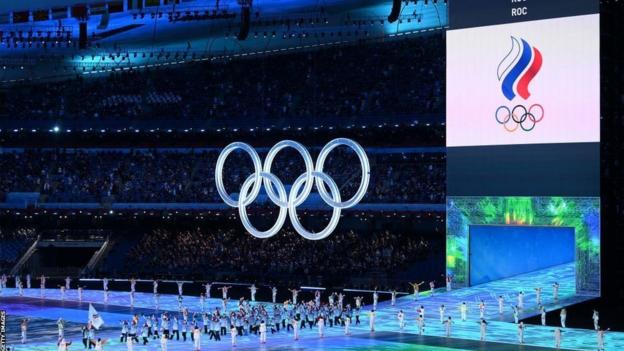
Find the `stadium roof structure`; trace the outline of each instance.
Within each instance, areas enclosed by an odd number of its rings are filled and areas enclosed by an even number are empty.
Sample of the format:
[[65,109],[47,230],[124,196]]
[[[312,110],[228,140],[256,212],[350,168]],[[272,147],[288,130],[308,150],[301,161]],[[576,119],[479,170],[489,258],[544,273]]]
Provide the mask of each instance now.
[[223,58],[240,58],[368,40],[391,39],[445,28],[448,22],[446,2],[419,0],[401,3],[401,14],[396,22],[389,23],[387,19],[393,2],[380,0],[348,1],[326,0],[321,2],[310,0],[285,1],[273,0],[258,0],[253,2],[245,15],[246,5],[234,0],[183,0],[176,3],[170,0],[53,0],[29,0],[29,1],[0,4],[0,82],[5,83],[36,79],[46,79],[78,74],[88,76],[120,70],[147,68]]

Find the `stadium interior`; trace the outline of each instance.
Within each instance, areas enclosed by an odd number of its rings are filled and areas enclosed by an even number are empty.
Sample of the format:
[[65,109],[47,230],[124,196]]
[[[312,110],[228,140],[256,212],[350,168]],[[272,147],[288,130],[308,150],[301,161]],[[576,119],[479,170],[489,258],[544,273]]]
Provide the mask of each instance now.
[[[152,280],[161,281],[161,295],[178,296],[175,281],[187,281],[185,295],[198,297],[205,282],[217,282],[214,287],[232,285],[232,301],[249,296],[248,284],[259,285],[258,300],[271,301],[271,287],[279,288],[278,301],[290,299],[292,288],[302,287],[301,300],[314,300],[315,287],[321,287],[323,300],[333,291],[345,292],[347,300],[378,290],[411,293],[410,281],[433,282],[443,288],[447,274],[447,214],[446,55],[450,0],[273,1],[269,0],[28,0],[0,3],[0,275],[47,277],[51,288],[63,285],[66,276],[95,294],[104,278],[111,279],[112,302],[128,288],[128,279],[146,279],[136,289],[151,299]],[[249,143],[264,160],[273,145],[289,138],[305,146],[316,161],[324,145],[337,138],[349,138],[364,146],[371,167],[368,190],[357,206],[343,209],[337,229],[323,241],[304,240],[288,219],[276,236],[261,240],[246,232],[239,210],[225,204],[215,184],[215,170],[223,147],[233,142]],[[600,233],[600,294],[576,300],[567,308],[569,328],[592,329],[592,310],[600,310],[600,323],[624,333],[624,267],[617,261],[624,253],[624,185],[623,139],[624,113],[623,23],[624,1],[600,0]],[[540,341],[529,345],[451,344],[436,339],[402,339],[378,345],[375,339],[393,335],[362,336],[350,345],[353,349],[480,350],[548,350]],[[35,344],[19,344],[19,321],[30,316],[16,308],[7,291],[0,293],[0,310],[8,309],[8,341],[13,350],[49,350],[56,346],[56,315],[32,314],[45,322],[31,332]],[[343,200],[355,195],[362,180],[357,153],[341,146],[326,158],[324,172],[336,182]],[[321,231],[332,218],[332,208],[315,192],[297,207],[301,223],[311,231]],[[285,149],[274,158],[272,173],[289,188],[307,169],[297,149]],[[237,194],[255,166],[246,153],[237,152],[225,161],[224,188]],[[255,226],[266,231],[282,212],[264,191],[246,213]],[[70,305],[66,300],[62,307],[83,311],[84,323],[69,321],[66,332],[80,345],[80,326],[85,323],[89,304]],[[304,344],[300,349],[348,349],[343,338],[332,344]],[[521,319],[528,325],[540,325],[539,312],[530,312]],[[257,349],[257,341],[240,338],[241,349]],[[107,333],[118,339],[119,323],[113,319]],[[560,317],[554,306],[547,324],[556,325]],[[284,342],[268,349],[290,349]],[[380,295],[380,301],[389,303],[390,293]],[[123,313],[98,305],[106,313]],[[126,349],[119,342],[110,349]],[[433,315],[438,307],[426,305]],[[393,311],[388,324],[396,324]]]

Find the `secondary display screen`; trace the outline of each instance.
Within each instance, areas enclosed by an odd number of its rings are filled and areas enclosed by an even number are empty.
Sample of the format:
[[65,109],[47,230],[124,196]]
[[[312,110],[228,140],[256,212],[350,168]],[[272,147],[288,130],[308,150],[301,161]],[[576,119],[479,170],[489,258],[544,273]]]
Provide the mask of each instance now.
[[523,144],[543,144],[581,142],[600,142],[600,115],[599,14],[577,16],[454,30],[447,32],[447,147],[468,146]]
[[457,3],[450,7],[451,29],[447,33],[446,135],[447,151],[447,196],[600,196],[600,20],[597,1],[541,1],[475,0]]

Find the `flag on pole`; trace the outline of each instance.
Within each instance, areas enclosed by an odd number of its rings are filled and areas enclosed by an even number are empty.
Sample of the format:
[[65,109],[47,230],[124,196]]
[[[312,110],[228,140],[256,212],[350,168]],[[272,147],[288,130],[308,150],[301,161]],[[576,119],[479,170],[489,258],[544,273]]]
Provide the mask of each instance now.
[[101,327],[104,323],[103,319],[101,318],[99,314],[96,310],[92,305],[93,304],[89,304],[89,321],[93,327],[97,330]]

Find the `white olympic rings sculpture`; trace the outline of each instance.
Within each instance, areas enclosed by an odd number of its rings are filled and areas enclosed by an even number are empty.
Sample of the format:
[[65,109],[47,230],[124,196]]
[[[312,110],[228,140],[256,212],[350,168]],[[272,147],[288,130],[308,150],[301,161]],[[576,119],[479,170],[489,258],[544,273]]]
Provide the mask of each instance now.
[[[300,143],[290,140],[285,140],[278,143],[270,149],[265,159],[264,166],[256,150],[248,144],[241,142],[234,142],[225,147],[219,156],[216,164],[215,177],[217,189],[220,196],[227,205],[237,208],[243,225],[249,233],[258,238],[269,238],[276,234],[282,227],[288,214],[294,228],[300,235],[309,240],[318,240],[323,239],[330,235],[336,227],[340,218],[341,210],[355,206],[364,196],[368,187],[370,175],[370,166],[368,158],[363,148],[356,142],[350,139],[342,138],[337,138],[326,144],[319,153],[315,167],[311,156],[307,149]],[[353,197],[345,202],[341,201],[340,191],[334,180],[323,171],[326,158],[333,149],[341,145],[349,147],[355,151],[361,164],[361,180],[359,188]],[[306,230],[302,225],[296,213],[297,209],[308,197],[315,182],[322,200],[334,209],[329,224],[321,231],[316,233]],[[223,170],[225,162],[230,153],[239,149],[247,153],[251,158],[255,171],[244,182],[240,190],[238,200],[234,200],[225,189],[223,178]],[[295,180],[288,195],[282,181],[270,172],[274,158],[283,148],[294,148],[302,157],[305,165],[306,171]],[[264,184],[268,197],[279,209],[278,219],[272,227],[265,231],[258,230],[251,223],[247,214],[247,207],[256,199],[260,192],[262,184]],[[329,187],[328,191],[325,185]]]

